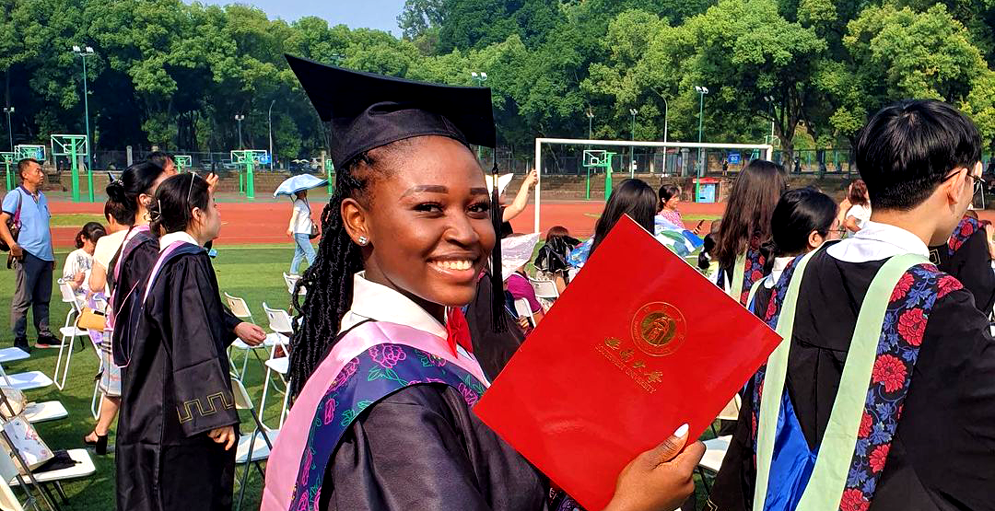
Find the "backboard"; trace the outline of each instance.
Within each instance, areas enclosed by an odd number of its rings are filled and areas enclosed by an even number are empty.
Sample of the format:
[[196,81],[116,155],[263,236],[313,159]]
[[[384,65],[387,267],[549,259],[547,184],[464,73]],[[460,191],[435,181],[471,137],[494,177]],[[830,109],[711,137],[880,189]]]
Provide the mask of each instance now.
[[267,150],[234,150],[230,152],[232,162],[236,164],[244,164],[251,159],[254,164],[265,164],[269,163],[269,155]]
[[15,160],[19,161],[26,158],[32,158],[38,161],[42,162],[46,160],[46,147],[43,145],[30,145],[24,144],[22,145],[15,145],[14,150]]

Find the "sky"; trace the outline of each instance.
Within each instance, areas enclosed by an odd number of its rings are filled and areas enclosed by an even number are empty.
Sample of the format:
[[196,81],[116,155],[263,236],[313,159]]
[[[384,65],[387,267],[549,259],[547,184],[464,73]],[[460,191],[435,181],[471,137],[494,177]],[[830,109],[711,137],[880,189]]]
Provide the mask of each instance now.
[[[266,12],[270,18],[281,18],[287,21],[292,21],[305,16],[318,16],[328,21],[331,25],[344,24],[352,28],[373,28],[391,32],[396,35],[400,35],[400,30],[397,25],[396,17],[401,13],[405,0],[325,0],[321,1],[307,0],[198,0],[203,3],[220,5],[235,3],[252,5]],[[186,0],[189,4],[192,0]]]

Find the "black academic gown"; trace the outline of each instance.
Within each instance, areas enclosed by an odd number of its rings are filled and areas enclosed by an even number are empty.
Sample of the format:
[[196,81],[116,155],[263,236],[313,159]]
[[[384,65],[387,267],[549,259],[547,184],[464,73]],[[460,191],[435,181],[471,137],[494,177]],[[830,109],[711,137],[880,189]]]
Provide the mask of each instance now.
[[227,347],[235,339],[224,318],[225,310],[221,302],[216,277],[206,251],[177,256],[165,264],[154,282],[137,329],[130,365],[122,369],[122,403],[117,434],[117,504],[119,510],[222,510],[231,508],[235,459],[235,447],[227,451],[208,437],[208,432],[217,428],[237,425],[239,421],[232,394]]
[[[122,250],[113,260],[109,272],[112,276],[118,258],[123,257],[121,264],[121,273],[117,280],[112,281],[114,292],[112,296],[112,304],[116,317],[120,318],[113,331],[112,344],[114,351],[114,360],[120,365],[125,365],[131,348],[134,344],[133,322],[125,319],[134,317],[141,305],[141,298],[145,289],[145,283],[160,254],[159,239],[148,233],[140,233],[131,241],[136,245],[126,252]],[[227,330],[232,333],[241,320],[233,315],[227,306],[223,306],[223,320]]]
[[988,248],[987,233],[983,228],[973,233],[952,255],[947,245],[930,248],[930,257],[940,270],[957,278],[974,297],[976,306],[986,315],[991,313],[995,304],[995,273],[991,265],[992,260]]
[[[962,289],[938,299],[930,315],[903,410],[870,511],[965,510],[995,509],[995,342],[989,332],[987,318],[975,308],[972,294]],[[836,394],[859,309],[871,281],[884,262],[850,263],[838,261],[823,251],[812,257],[800,288],[785,387],[791,399],[805,437],[810,447],[821,443]],[[735,433],[712,491],[710,509],[751,511],[756,473],[751,436],[752,408],[749,398],[743,404]],[[752,379],[745,396],[753,394]]]
[[[144,289],[144,284],[159,255],[159,241],[148,233],[138,233],[131,241],[128,247],[123,247],[116,257],[112,260],[110,272],[113,292],[111,303],[116,319],[112,336],[112,344],[115,362],[119,365],[125,365],[127,358],[126,351],[135,343],[131,326],[132,310],[135,303],[140,302]],[[113,278],[119,258],[120,260],[121,273]]]
[[322,483],[321,509],[328,511],[543,511],[548,509],[548,481],[510,446],[505,443],[473,414],[460,394],[450,387],[432,384],[407,387],[367,408],[344,434]]

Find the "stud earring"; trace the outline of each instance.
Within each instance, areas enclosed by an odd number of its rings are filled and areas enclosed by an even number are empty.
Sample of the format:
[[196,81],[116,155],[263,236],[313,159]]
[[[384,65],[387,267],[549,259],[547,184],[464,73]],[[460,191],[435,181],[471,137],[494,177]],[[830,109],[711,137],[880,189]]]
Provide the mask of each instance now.
[[364,236],[360,236],[358,239],[358,244],[361,246],[366,246],[369,242],[368,238]]

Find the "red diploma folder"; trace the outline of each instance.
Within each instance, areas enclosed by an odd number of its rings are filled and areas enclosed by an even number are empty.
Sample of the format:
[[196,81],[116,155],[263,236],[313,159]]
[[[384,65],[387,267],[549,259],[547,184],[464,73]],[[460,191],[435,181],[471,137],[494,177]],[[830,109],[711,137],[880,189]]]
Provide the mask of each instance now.
[[638,454],[659,444],[685,422],[689,424],[691,442],[699,436],[780,342],[778,335],[628,217],[622,218],[474,408],[475,413],[504,439],[588,510],[602,510],[612,498],[618,474]]

